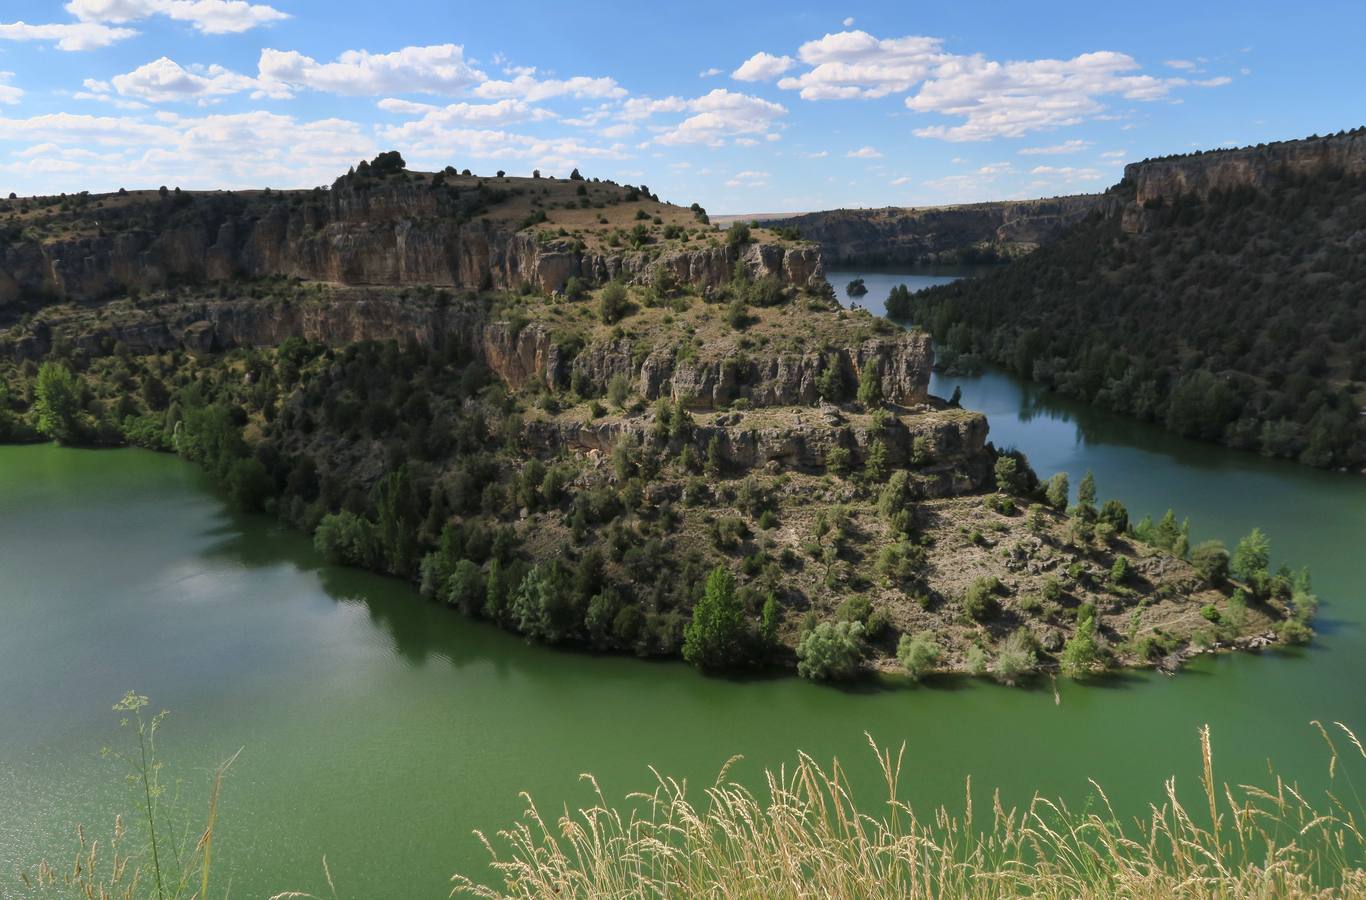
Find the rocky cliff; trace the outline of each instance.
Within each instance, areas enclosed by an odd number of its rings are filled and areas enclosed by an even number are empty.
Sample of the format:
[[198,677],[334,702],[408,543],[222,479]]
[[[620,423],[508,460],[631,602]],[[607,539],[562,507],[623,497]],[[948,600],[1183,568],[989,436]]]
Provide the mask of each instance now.
[[[530,179],[458,179],[438,181],[402,173],[382,180],[343,177],[328,191],[110,195],[54,204],[51,216],[32,212],[39,200],[9,201],[8,211],[26,210],[21,226],[0,230],[0,307],[40,298],[83,301],[165,288],[277,276],[346,285],[431,285],[462,289],[531,287],[548,292],[562,290],[571,276],[601,282],[614,277],[646,284],[665,268],[677,281],[707,288],[730,280],[738,263],[754,278],[770,276],[795,286],[819,288],[824,281],[817,247],[803,242],[732,244],[719,240],[666,241],[647,234],[628,247],[593,246],[564,228],[539,227],[548,209],[580,207],[565,181],[553,187],[529,187]],[[628,191],[595,183],[603,211],[594,226],[620,216],[619,232],[639,218],[660,220],[661,213],[692,222],[691,212],[647,199],[625,202]],[[620,214],[639,211],[634,220]]]
[[1330,136],[1277,142],[1229,150],[1219,150],[1142,161],[1126,166],[1124,182],[1119,186],[1132,197],[1122,208],[1122,228],[1129,234],[1141,233],[1154,227],[1160,217],[1160,210],[1190,196],[1205,200],[1214,192],[1232,193],[1241,190],[1264,192],[1310,179],[1338,180],[1346,176],[1358,177],[1366,173],[1366,129],[1360,128]]
[[1134,187],[1136,203],[1141,206],[1157,201],[1171,202],[1183,194],[1194,194],[1202,198],[1217,190],[1229,191],[1244,187],[1263,190],[1297,178],[1301,179],[1329,174],[1341,175],[1366,173],[1366,128],[1330,136],[1277,142],[1229,150],[1217,150],[1132,163],[1125,167],[1124,176]]
[[1046,199],[918,208],[840,209],[764,220],[771,227],[796,227],[804,238],[818,242],[826,265],[877,264],[914,264],[973,261],[1012,257],[1029,252],[1087,216],[1103,202],[1103,195],[1077,195]]

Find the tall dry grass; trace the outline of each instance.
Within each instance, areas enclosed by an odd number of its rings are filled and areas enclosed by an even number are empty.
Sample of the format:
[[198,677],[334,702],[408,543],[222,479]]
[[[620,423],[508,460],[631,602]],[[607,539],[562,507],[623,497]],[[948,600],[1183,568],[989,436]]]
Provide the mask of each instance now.
[[1201,794],[1190,799],[1179,795],[1174,777],[1143,818],[1122,822],[1098,784],[1096,811],[1079,812],[1037,795],[1023,810],[1004,809],[997,794],[984,821],[974,809],[970,780],[962,812],[942,808],[923,820],[900,794],[904,748],[895,756],[870,742],[885,780],[885,794],[874,807],[860,806],[838,760],[827,769],[803,754],[794,768],[767,772],[764,798],[727,779],[730,762],[697,804],[689,798],[685,784],[658,774],[652,793],[632,795],[630,813],[611,807],[590,775],[596,803],[560,817],[552,828],[527,794],[525,820],[489,839],[480,834],[501,887],[489,887],[457,874],[452,893],[484,898],[870,898],[895,897],[1220,898],[1366,897],[1366,852],[1360,827],[1362,808],[1333,736],[1349,744],[1347,760],[1360,766],[1366,754],[1353,732],[1337,722],[1333,732],[1314,722],[1330,749],[1330,788],[1313,801],[1279,776],[1266,786],[1217,784],[1208,727],[1200,730]]

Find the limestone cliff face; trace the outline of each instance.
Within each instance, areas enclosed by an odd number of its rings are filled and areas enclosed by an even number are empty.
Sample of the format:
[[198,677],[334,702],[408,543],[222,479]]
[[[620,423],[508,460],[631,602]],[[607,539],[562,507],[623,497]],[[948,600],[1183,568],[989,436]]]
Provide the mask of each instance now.
[[823,276],[818,248],[805,243],[698,246],[694,248],[625,250],[608,254],[581,253],[567,240],[542,241],[518,223],[479,214],[488,196],[480,190],[438,191],[397,178],[366,187],[347,186],[344,181],[332,190],[251,198],[228,194],[154,201],[145,214],[109,221],[104,235],[50,240],[0,238],[0,305],[31,296],[86,301],[125,293],[245,278],[280,276],[348,285],[431,285],[461,289],[530,285],[545,291],[560,290],[570,276],[646,282],[663,266],[680,281],[707,288],[729,280],[738,261],[755,277],[772,276],[799,287],[821,288]]
[[1133,163],[1124,168],[1125,178],[1136,188],[1136,202],[1140,205],[1156,200],[1171,201],[1181,194],[1193,193],[1202,197],[1215,190],[1229,190],[1242,187],[1263,189],[1289,178],[1315,176],[1334,171],[1346,174],[1366,173],[1366,130],[1359,129],[1353,132],[1321,138],[1278,142],[1250,147]]
[[637,358],[629,341],[619,340],[601,342],[589,346],[573,360],[570,372],[602,392],[615,375],[628,378],[647,399],[665,397],[698,409],[720,408],[742,398],[757,406],[813,405],[820,400],[818,380],[832,364],[838,367],[846,384],[856,384],[865,367],[876,364],[884,397],[893,402],[909,406],[926,401],[933,360],[933,344],[926,333],[906,332],[892,337],[874,338],[857,345],[826,350],[756,356],[735,356],[722,359],[680,353],[680,345],[666,344],[655,348],[642,358]]
[[1027,252],[1057,236],[1065,229],[1083,219],[1102,202],[1101,195],[1078,195],[1048,199],[920,208],[843,209],[765,220],[765,224],[782,227],[795,226],[804,238],[818,242],[827,265],[856,264],[914,264],[944,260],[968,248],[990,249],[1005,257]]

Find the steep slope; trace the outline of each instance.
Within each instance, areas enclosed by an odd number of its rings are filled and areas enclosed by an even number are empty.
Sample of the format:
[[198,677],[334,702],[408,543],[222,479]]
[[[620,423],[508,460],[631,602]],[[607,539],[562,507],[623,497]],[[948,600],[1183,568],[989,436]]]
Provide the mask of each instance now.
[[1366,466],[1366,143],[1366,133],[1361,129],[1333,136],[1148,161],[1127,166],[1125,180],[1109,192],[1110,202],[1065,237],[1003,271],[915,296],[909,318],[928,326],[945,349],[942,363],[956,367],[984,357],[1064,393],[1164,426],[1181,434],[1323,467]]

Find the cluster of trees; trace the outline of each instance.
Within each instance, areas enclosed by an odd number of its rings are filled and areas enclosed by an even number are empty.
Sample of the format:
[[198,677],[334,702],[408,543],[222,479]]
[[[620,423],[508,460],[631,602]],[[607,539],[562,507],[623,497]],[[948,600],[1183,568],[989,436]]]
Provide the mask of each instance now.
[[1156,422],[1179,434],[1323,467],[1366,465],[1366,425],[1356,400],[1366,381],[1366,306],[1356,301],[1366,290],[1366,258],[1350,248],[1351,236],[1366,229],[1366,178],[1327,173],[1309,178],[1284,177],[1272,189],[1217,191],[1203,200],[1191,194],[1145,210],[1150,226],[1139,235],[1122,232],[1118,218],[1093,218],[1066,237],[995,273],[923,291],[912,308],[908,297],[889,298],[888,316],[926,325],[950,359],[964,355],[984,358],[1063,393],[1139,419]]

